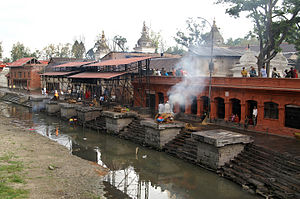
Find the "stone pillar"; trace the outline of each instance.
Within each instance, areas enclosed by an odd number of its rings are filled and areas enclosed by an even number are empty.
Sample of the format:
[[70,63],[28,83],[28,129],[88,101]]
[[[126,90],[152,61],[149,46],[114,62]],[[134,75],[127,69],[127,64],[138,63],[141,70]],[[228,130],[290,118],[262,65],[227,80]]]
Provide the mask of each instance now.
[[257,111],[258,112],[257,117],[257,126],[261,126],[263,122],[264,116],[264,104],[262,103],[263,104],[258,104]]
[[225,121],[229,121],[230,119],[231,114],[232,112],[231,105],[231,101],[227,100],[225,102]]
[[245,109],[246,105],[245,107],[245,103],[242,103],[241,106],[241,114],[240,123],[243,124],[245,123],[246,110]]
[[158,94],[156,92],[155,94],[155,103],[156,105],[155,110],[158,110],[159,100]]
[[211,119],[213,119],[217,118],[217,106],[216,102],[212,100],[210,103],[211,107],[210,116]]
[[197,98],[197,116],[199,116],[203,115],[203,110],[204,112],[203,107],[203,101],[200,97],[198,100]]
[[174,104],[174,111],[175,113],[179,113],[180,111],[180,107],[178,103]]
[[279,121],[279,126],[281,127],[285,127],[285,107],[281,105],[279,105],[278,109],[278,113],[279,119],[278,117]]
[[191,104],[187,102],[186,101],[185,108],[185,114],[191,114]]

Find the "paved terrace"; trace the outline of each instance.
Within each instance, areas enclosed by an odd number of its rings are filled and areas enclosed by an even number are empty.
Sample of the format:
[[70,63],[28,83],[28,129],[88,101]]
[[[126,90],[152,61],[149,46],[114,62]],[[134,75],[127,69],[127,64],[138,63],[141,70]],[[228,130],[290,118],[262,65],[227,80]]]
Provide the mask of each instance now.
[[[231,88],[243,88],[247,89],[274,90],[280,90],[289,91],[300,92],[300,78],[294,78],[296,79],[288,78],[254,78],[246,77],[248,78],[238,77],[212,77],[212,87]],[[184,77],[164,76],[150,76],[150,84],[156,84],[173,85],[180,82]],[[198,84],[209,85],[209,77],[195,77],[187,79],[192,84]],[[133,82],[138,83],[138,79]],[[142,80],[145,84],[146,79]]]

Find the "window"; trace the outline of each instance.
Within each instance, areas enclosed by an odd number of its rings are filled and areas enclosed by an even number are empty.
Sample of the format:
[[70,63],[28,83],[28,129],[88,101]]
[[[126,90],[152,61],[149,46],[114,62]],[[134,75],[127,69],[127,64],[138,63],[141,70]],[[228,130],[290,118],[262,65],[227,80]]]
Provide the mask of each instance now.
[[24,78],[26,78],[26,72],[24,72],[23,75]]
[[18,72],[18,78],[22,78],[22,72]]
[[15,79],[17,76],[15,71],[14,74]]
[[30,78],[30,72],[28,72],[28,78]]
[[265,102],[264,105],[264,118],[277,119],[278,119],[278,104],[271,102]]

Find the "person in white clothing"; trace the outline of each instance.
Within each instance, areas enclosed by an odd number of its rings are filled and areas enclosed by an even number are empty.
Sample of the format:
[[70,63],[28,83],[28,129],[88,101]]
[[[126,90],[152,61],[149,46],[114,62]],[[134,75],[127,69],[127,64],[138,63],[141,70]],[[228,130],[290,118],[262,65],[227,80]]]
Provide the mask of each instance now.
[[255,105],[254,107],[253,112],[252,116],[253,114],[253,119],[252,117],[253,121],[253,125],[256,126],[257,116],[257,109]]

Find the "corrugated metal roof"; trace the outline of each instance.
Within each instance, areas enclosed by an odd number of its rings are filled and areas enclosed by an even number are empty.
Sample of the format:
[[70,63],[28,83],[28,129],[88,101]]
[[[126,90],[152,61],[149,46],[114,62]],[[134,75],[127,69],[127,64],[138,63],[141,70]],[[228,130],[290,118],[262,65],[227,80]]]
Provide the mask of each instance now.
[[17,67],[25,65],[26,63],[33,59],[36,59],[33,57],[25,57],[27,58],[23,58],[16,60],[16,61],[9,64],[7,65],[10,67]]
[[63,76],[74,73],[74,71],[70,71],[66,72],[47,72],[39,75],[44,76]]
[[77,74],[70,76],[68,77],[71,78],[78,78],[95,79],[108,79],[119,76],[125,74],[126,74],[126,72],[112,73],[114,72],[108,73],[92,72],[85,72]]
[[152,58],[150,57],[135,57],[131,58],[117,59],[108,60],[97,63],[87,65],[89,66],[113,66],[129,64],[136,62],[141,61]]
[[89,61],[91,62],[70,62],[55,66],[55,68],[70,67],[79,67],[92,63],[94,63],[94,61]]

